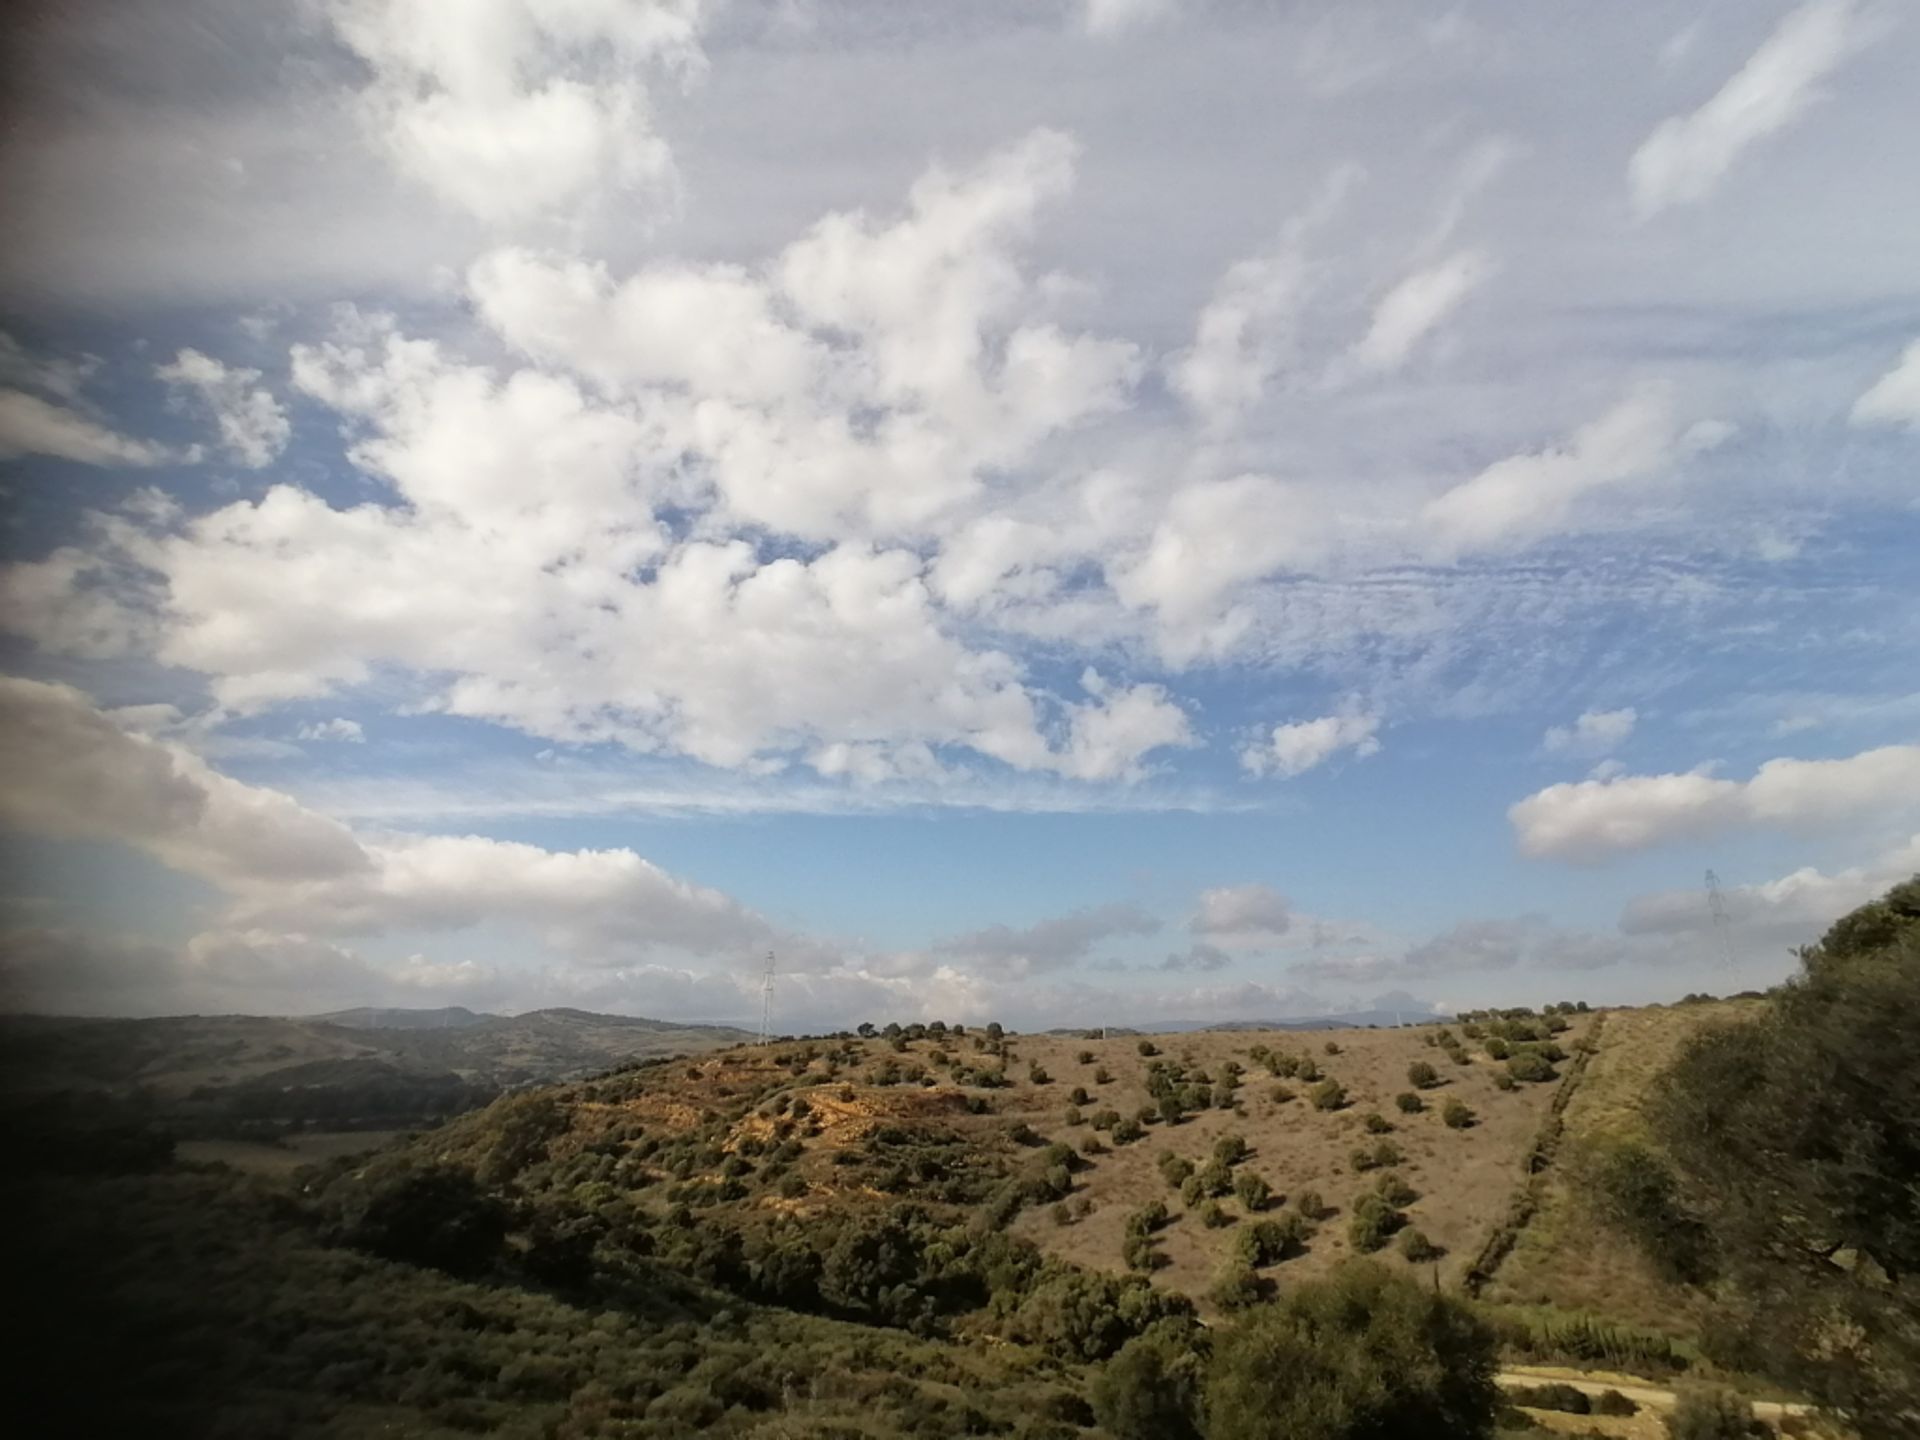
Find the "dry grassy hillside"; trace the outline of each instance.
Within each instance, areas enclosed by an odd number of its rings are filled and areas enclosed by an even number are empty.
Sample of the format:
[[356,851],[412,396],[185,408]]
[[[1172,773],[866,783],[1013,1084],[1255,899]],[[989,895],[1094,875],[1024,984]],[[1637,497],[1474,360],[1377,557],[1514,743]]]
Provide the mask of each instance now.
[[1591,1214],[1574,1179],[1580,1147],[1612,1140],[1643,1140],[1645,1128],[1642,1104],[1654,1080],[1675,1058],[1686,1039],[1702,1027],[1750,1017],[1765,1000],[1730,1000],[1610,1011],[1599,1047],[1564,1115],[1570,1144],[1567,1161],[1548,1176],[1540,1209],[1484,1295],[1489,1300],[1583,1311],[1677,1335],[1696,1331],[1699,1300],[1685,1288],[1662,1280],[1635,1247],[1623,1243]]
[[[1266,1211],[1276,1211],[1310,1190],[1326,1205],[1318,1232],[1287,1274],[1319,1273],[1351,1253],[1346,1227],[1353,1198],[1373,1189],[1382,1171],[1355,1172],[1352,1152],[1388,1139],[1405,1157],[1388,1167],[1406,1180],[1418,1197],[1404,1207],[1409,1221],[1445,1252],[1437,1262],[1443,1283],[1457,1282],[1491,1228],[1500,1220],[1550,1103],[1554,1082],[1499,1090],[1493,1078],[1505,1068],[1473,1050],[1464,1068],[1431,1043],[1440,1026],[1392,1030],[1204,1032],[1152,1038],[1164,1056],[1218,1079],[1229,1060],[1245,1067],[1236,1095],[1242,1113],[1216,1108],[1190,1115],[1176,1125],[1150,1124],[1140,1140],[1096,1156],[1076,1182],[1092,1211],[1063,1227],[1046,1210],[1023,1212],[1016,1230],[1050,1252],[1091,1267],[1120,1270],[1126,1216],[1151,1201],[1165,1202],[1172,1218],[1159,1237],[1167,1263],[1155,1280],[1199,1298],[1208,1290],[1231,1252],[1248,1211],[1235,1195],[1217,1202],[1234,1223],[1209,1229],[1162,1176],[1157,1159],[1168,1150],[1204,1167],[1221,1136],[1244,1137],[1250,1153],[1233,1168],[1260,1174],[1274,1191]],[[1080,1147],[1094,1131],[1084,1120],[1108,1106],[1130,1116],[1149,1100],[1137,1038],[1090,1041],[1022,1036],[1008,1073],[1024,1075],[1027,1062],[1037,1062],[1052,1080],[1044,1087],[1022,1083],[1001,1101],[1002,1114],[1027,1120],[1042,1134]],[[1348,1104],[1331,1112],[1313,1108],[1310,1082],[1274,1077],[1251,1053],[1259,1047],[1307,1058],[1346,1089]],[[1407,1068],[1418,1061],[1433,1065],[1442,1083],[1420,1093],[1423,1111],[1401,1114],[1394,1097],[1411,1089]],[[1457,1096],[1478,1118],[1469,1128],[1451,1129],[1441,1119],[1444,1102]],[[1084,1086],[1091,1096],[1078,1126],[1066,1124],[1072,1090]],[[1382,1136],[1367,1129],[1366,1116],[1377,1113],[1393,1128]],[[1591,1021],[1583,1016],[1562,1041],[1575,1041]],[[1106,1085],[1093,1083],[1102,1067],[1113,1077]]]
[[[976,1208],[1057,1257],[1111,1273],[1127,1269],[1128,1216],[1157,1200],[1168,1210],[1149,1247],[1154,1283],[1206,1300],[1252,1222],[1290,1219],[1310,1193],[1320,1197],[1312,1232],[1255,1268],[1318,1274],[1353,1252],[1348,1230],[1355,1201],[1391,1175],[1405,1186],[1394,1220],[1423,1234],[1440,1252],[1414,1262],[1394,1242],[1381,1253],[1393,1265],[1437,1266],[1443,1283],[1456,1283],[1505,1213],[1561,1081],[1505,1083],[1506,1067],[1468,1040],[1463,1062],[1450,1057],[1439,1025],[1404,1029],[1196,1033],[1154,1037],[1147,1057],[1140,1037],[938,1036],[814,1041],[743,1047],[550,1092],[563,1105],[540,1149],[566,1183],[601,1182],[660,1212],[677,1203],[716,1207],[749,1224],[906,1200]],[[1236,1188],[1213,1199],[1183,1196],[1159,1166],[1169,1151],[1204,1169],[1225,1136],[1246,1143],[1228,1177],[1258,1175],[1271,1193],[1253,1212]],[[443,1156],[487,1168],[501,1141],[503,1118],[491,1111],[422,1141]],[[1153,1065],[1181,1067],[1183,1084],[1211,1090],[1210,1108],[1142,1122]],[[1319,1109],[1311,1095],[1325,1078],[1345,1088],[1344,1104]],[[1558,1040],[1571,1052],[1596,1020],[1581,1014]],[[1448,1100],[1465,1103],[1474,1119],[1458,1129],[1443,1119]],[[1384,1165],[1356,1163],[1355,1149],[1392,1151]],[[1310,1072],[1282,1078],[1263,1059],[1270,1051],[1284,1070],[1306,1063]],[[1416,1088],[1408,1068],[1432,1065],[1434,1083]],[[1419,1109],[1404,1113],[1395,1097],[1417,1092]],[[1223,1106],[1226,1074],[1237,1064],[1240,1078]],[[1009,1185],[1021,1187],[1025,1205],[1003,1203]],[[1066,1175],[1057,1144],[1075,1155]]]

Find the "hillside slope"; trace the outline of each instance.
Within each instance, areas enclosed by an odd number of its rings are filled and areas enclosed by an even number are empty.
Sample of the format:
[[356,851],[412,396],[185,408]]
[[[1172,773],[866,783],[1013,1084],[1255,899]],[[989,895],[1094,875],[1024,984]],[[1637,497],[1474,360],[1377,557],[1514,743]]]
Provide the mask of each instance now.
[[514,1087],[567,1079],[641,1059],[703,1052],[747,1038],[743,1031],[561,1009],[509,1017],[473,1016],[470,1024],[396,1027],[340,1024],[323,1018],[200,1016],[124,1019],[0,1016],[0,1089],[17,1098],[67,1094],[130,1104],[195,1134],[227,1124],[414,1122],[459,1113]]

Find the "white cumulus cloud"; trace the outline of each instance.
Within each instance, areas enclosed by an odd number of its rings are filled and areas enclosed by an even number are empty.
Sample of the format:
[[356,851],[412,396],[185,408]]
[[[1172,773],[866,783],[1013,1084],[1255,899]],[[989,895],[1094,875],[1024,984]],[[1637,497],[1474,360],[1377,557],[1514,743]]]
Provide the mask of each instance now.
[[1776,759],[1765,762],[1748,781],[1720,778],[1704,772],[1624,776],[1552,785],[1514,804],[1507,812],[1523,853],[1537,857],[1583,862],[1684,839],[1704,837],[1744,824],[1806,830],[1851,822],[1864,816],[1920,814],[1920,745],[1893,745],[1831,760]]
[[252,469],[264,468],[280,455],[291,438],[291,426],[283,408],[270,391],[260,384],[261,372],[249,368],[233,367],[189,347],[180,351],[172,362],[155,368],[157,377],[215,423],[223,451],[237,463]]
[[510,223],[572,210],[606,193],[671,194],[677,179],[670,148],[653,127],[646,81],[656,72],[685,79],[705,67],[698,41],[708,7],[700,0],[475,0],[461,5],[417,5],[405,0],[333,0],[326,11],[339,37],[370,67],[374,79],[361,98],[366,123],[395,166],[444,201],[491,223]]
[[1357,757],[1371,756],[1381,749],[1377,734],[1380,722],[1378,716],[1367,712],[1353,711],[1313,719],[1282,724],[1240,754],[1243,767],[1256,776],[1274,775],[1284,779],[1294,778],[1327,762],[1343,751],[1350,751]]

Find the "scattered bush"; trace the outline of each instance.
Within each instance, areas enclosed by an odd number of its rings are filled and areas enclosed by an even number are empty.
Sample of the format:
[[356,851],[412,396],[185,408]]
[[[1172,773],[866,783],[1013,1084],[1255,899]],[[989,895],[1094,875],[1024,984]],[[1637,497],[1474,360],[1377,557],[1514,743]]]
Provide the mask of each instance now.
[[1409,1227],[1402,1232],[1398,1244],[1402,1256],[1411,1263],[1423,1263],[1439,1259],[1446,1252],[1433,1242],[1418,1227]]
[[1667,1431],[1672,1440],[1742,1440],[1768,1434],[1768,1428],[1756,1419],[1751,1405],[1733,1391],[1715,1387],[1686,1387],[1679,1392],[1673,1409],[1666,1417]]
[[1503,1061],[1509,1058],[1512,1052],[1508,1041],[1501,1036],[1491,1036],[1486,1039],[1484,1047],[1489,1057],[1497,1061]]
[[1511,1387],[1506,1392],[1506,1398],[1514,1405],[1534,1409],[1582,1415],[1593,1413],[1593,1398],[1575,1386],[1562,1382],[1551,1382],[1542,1385]]
[[1431,1089],[1439,1084],[1439,1074],[1430,1063],[1423,1061],[1416,1061],[1408,1066],[1407,1076],[1409,1083],[1417,1089]]
[[1157,1166],[1164,1180],[1170,1188],[1180,1188],[1194,1172],[1195,1168],[1193,1161],[1166,1150],[1158,1157]]
[[1168,1224],[1169,1214],[1163,1202],[1153,1201],[1130,1214],[1125,1223],[1125,1229],[1128,1234],[1150,1235]]
[[1324,1053],[1330,1056],[1334,1056],[1341,1053],[1341,1048],[1338,1043],[1332,1040],[1328,1040],[1323,1047]]
[[1393,1129],[1391,1122],[1378,1112],[1374,1111],[1368,1113],[1364,1118],[1363,1123],[1368,1132],[1376,1134],[1383,1134],[1390,1133]]
[[1078,1064],[1086,1065],[1094,1063],[1095,1057],[1094,1052],[1084,1049],[1076,1053],[1076,1060]]
[[1137,1042],[1136,1050],[1140,1056],[1150,1058],[1160,1054],[1158,1047],[1150,1040],[1143,1039]]
[[1308,1189],[1300,1192],[1294,1197],[1293,1206],[1296,1212],[1310,1222],[1316,1222],[1323,1218],[1328,1212],[1321,1195],[1316,1190]]
[[1310,1093],[1311,1102],[1316,1110],[1333,1111],[1341,1108],[1348,1102],[1345,1088],[1337,1081],[1327,1078],[1316,1084]]
[[1424,1103],[1419,1096],[1411,1091],[1398,1093],[1395,1098],[1395,1104],[1402,1113],[1411,1114],[1419,1113],[1424,1110]]
[[1070,1091],[1069,1099],[1072,1104],[1082,1106],[1089,1104],[1091,1100],[1090,1092],[1083,1086],[1076,1086]]
[[1475,1112],[1455,1096],[1447,1100],[1442,1112],[1442,1119],[1449,1128],[1462,1129],[1471,1127],[1476,1121]]
[[1350,1210],[1348,1236],[1350,1244],[1356,1253],[1367,1254],[1383,1248],[1403,1222],[1404,1217],[1379,1195],[1366,1192],[1356,1199]]
[[1402,1176],[1390,1171],[1379,1176],[1375,1183],[1374,1192],[1392,1206],[1400,1207],[1413,1203],[1419,1196]]
[[1062,1122],[1069,1127],[1076,1127],[1082,1124],[1085,1118],[1082,1112],[1077,1105],[1070,1105],[1064,1113]]
[[1103,1066],[1098,1066],[1095,1071],[1093,1081],[1095,1085],[1105,1085],[1111,1083],[1112,1076],[1109,1070]]
[[1509,1092],[1514,1091],[1518,1088],[1517,1083],[1511,1074],[1502,1071],[1496,1073],[1493,1077],[1493,1082],[1498,1091]]
[[1114,1145],[1125,1145],[1137,1141],[1143,1137],[1145,1131],[1137,1119],[1129,1118],[1121,1118],[1112,1125],[1111,1132]]
[[1265,1301],[1274,1286],[1249,1266],[1236,1259],[1230,1261],[1223,1267],[1209,1293],[1209,1297],[1223,1312],[1236,1313],[1251,1309]]
[[1270,1098],[1275,1104],[1284,1104],[1290,1102],[1294,1097],[1294,1093],[1290,1087],[1283,1083],[1276,1083],[1269,1092]]
[[1209,1229],[1223,1228],[1234,1223],[1233,1217],[1215,1200],[1207,1199],[1201,1203],[1197,1212],[1203,1226]]
[[1243,1170],[1236,1175],[1234,1182],[1234,1193],[1248,1213],[1256,1213],[1268,1207],[1272,1197],[1271,1186],[1265,1178],[1251,1171]]
[[1553,1066],[1544,1055],[1534,1051],[1521,1051],[1513,1054],[1506,1062],[1507,1072],[1515,1081],[1541,1083],[1557,1078]]
[[1212,1153],[1212,1157],[1215,1164],[1229,1167],[1244,1159],[1248,1152],[1248,1146],[1243,1136],[1230,1133],[1221,1136],[1215,1143]]

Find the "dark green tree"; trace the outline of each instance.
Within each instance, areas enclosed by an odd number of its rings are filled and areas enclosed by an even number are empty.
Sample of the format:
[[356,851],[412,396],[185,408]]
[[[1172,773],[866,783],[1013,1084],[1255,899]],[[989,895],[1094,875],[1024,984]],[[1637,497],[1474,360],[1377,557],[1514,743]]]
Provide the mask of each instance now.
[[1839,920],[1818,945],[1802,952],[1802,970],[1755,1020],[1708,1030],[1691,1042],[1661,1081],[1651,1107],[1655,1137],[1674,1169],[1680,1198],[1711,1232],[1723,1279],[1721,1344],[1735,1360],[1805,1389],[1842,1414],[1865,1440],[1909,1434],[1920,1411],[1920,1045],[1920,876]]
[[1206,1385],[1207,1437],[1211,1440],[1385,1440],[1391,1437],[1481,1437],[1493,1434],[1496,1403],[1494,1334],[1465,1306],[1374,1263],[1350,1262],[1325,1281],[1304,1284],[1273,1305],[1260,1307],[1216,1339]]

